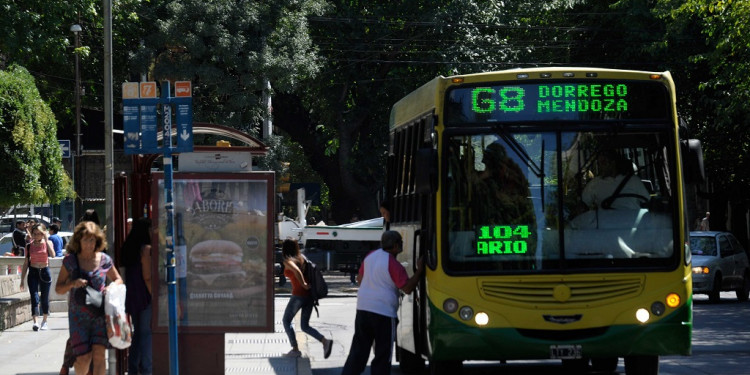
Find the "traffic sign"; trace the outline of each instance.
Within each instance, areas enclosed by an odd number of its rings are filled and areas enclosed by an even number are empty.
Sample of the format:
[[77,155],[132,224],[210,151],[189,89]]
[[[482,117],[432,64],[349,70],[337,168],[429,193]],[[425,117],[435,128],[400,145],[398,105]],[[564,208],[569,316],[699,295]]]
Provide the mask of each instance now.
[[177,98],[173,100],[176,105],[176,123],[177,137],[176,148],[181,151],[177,152],[192,152],[193,146],[193,138],[192,121],[193,117],[192,104],[192,100],[191,96],[186,98]]
[[69,140],[58,140],[58,142],[61,148],[62,154],[62,158],[70,158],[71,156],[71,141]]

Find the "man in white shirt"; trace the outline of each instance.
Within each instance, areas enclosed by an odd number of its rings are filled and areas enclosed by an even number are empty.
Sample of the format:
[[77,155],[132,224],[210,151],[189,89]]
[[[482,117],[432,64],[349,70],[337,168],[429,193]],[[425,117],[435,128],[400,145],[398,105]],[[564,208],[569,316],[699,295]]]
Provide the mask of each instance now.
[[709,219],[710,217],[710,212],[706,212],[706,216],[701,220],[700,227],[699,229],[702,231],[710,231]]
[[[599,171],[600,175],[592,179],[585,187],[582,193],[581,200],[590,208],[594,206],[601,208],[622,209],[641,209],[641,204],[649,201],[650,194],[638,176],[634,175],[632,169],[632,163],[613,152],[605,152],[601,153],[598,158]],[[602,207],[602,204],[612,196],[608,206]],[[624,184],[618,193],[614,195],[619,185]],[[623,184],[623,178],[627,180]]]
[[396,259],[396,255],[403,251],[403,242],[400,234],[395,231],[385,231],[381,237],[381,248],[370,252],[361,263],[357,280],[360,285],[358,293],[354,335],[350,351],[341,375],[358,375],[364,371],[374,341],[375,356],[371,364],[371,375],[386,375],[390,373],[397,316],[399,289],[408,295],[417,287],[423,271],[423,258],[418,259],[416,272],[409,278],[406,270]]

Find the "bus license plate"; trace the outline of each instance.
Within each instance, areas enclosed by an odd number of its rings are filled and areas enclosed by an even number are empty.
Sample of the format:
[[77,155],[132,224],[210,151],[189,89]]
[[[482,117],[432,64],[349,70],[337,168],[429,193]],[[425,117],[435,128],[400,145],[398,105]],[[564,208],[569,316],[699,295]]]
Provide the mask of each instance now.
[[550,359],[578,359],[582,358],[582,345],[550,345]]

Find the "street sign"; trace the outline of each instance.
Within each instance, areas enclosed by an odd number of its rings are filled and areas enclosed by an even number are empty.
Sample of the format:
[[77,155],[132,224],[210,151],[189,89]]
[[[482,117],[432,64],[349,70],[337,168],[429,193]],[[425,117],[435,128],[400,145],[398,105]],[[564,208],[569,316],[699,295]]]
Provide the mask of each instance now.
[[58,142],[61,148],[62,154],[62,158],[70,158],[71,156],[71,141],[69,140],[58,140]]
[[175,84],[175,97],[190,97],[192,96],[191,89],[191,82],[189,81],[176,81]]
[[[193,119],[192,102],[192,89],[190,81],[181,81],[175,82],[175,97],[170,96],[170,83],[166,81],[161,84],[161,96],[156,82],[126,82],[122,84],[123,100],[123,126],[124,148],[125,154],[153,154],[166,152],[168,147],[170,153],[185,153],[193,151],[193,140],[192,123]],[[171,131],[173,124],[176,131],[176,142],[171,140]],[[163,135],[161,145],[158,141],[158,133]]]
[[123,99],[138,99],[139,97],[139,84],[136,82],[126,82],[122,84]]
[[[179,372],[177,365],[178,340],[177,327],[177,312],[174,245],[173,201],[172,197],[173,185],[173,153],[189,153],[193,151],[192,124],[192,100],[191,83],[187,81],[177,82],[175,86],[175,97],[170,96],[170,82],[166,81],[161,84],[160,96],[156,82],[127,82],[123,84],[123,113],[125,154],[140,154],[163,153],[165,208],[167,214],[166,233],[166,264],[167,272],[170,358],[170,368]],[[177,142],[172,142],[173,111],[175,115]],[[157,137],[160,123],[162,141],[160,146]]]
[[140,85],[140,98],[156,98],[158,97],[157,92],[156,82],[141,82]]
[[157,135],[158,120],[157,115],[158,99],[152,99],[140,105],[140,113],[139,117],[140,121],[140,134],[141,146],[138,153],[142,154],[157,153],[161,152],[158,146]]

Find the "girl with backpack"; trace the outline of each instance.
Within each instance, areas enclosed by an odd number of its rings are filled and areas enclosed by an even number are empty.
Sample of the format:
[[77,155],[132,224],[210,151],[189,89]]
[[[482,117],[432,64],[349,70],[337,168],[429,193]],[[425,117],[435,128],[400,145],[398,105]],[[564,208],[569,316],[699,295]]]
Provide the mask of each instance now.
[[324,358],[328,358],[331,353],[333,340],[327,339],[318,331],[309,325],[309,321],[313,310],[313,301],[310,295],[310,286],[304,278],[304,257],[301,253],[297,242],[290,239],[283,241],[282,250],[284,270],[284,276],[291,280],[292,288],[292,294],[285,310],[282,321],[286,333],[293,349],[284,356],[289,357],[297,357],[301,356],[298,346],[294,329],[292,325],[292,321],[297,312],[302,311],[300,323],[302,331],[306,333],[322,343],[324,352]]

